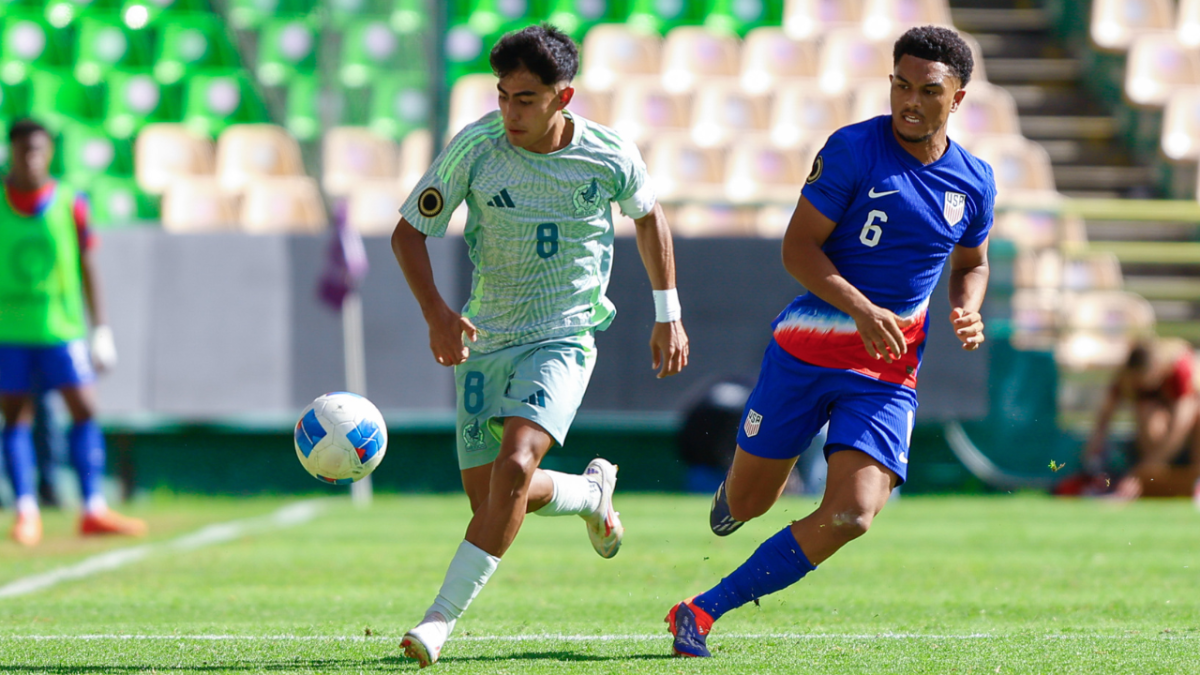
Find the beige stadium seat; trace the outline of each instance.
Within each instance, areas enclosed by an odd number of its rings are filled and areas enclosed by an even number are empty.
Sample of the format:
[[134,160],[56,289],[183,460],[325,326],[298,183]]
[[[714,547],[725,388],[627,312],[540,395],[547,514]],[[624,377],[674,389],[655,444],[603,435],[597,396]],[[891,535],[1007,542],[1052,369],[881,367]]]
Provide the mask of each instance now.
[[744,137],[730,147],[726,160],[725,196],[732,203],[773,203],[794,205],[798,199],[813,160],[820,147],[819,142],[810,143],[808,147],[801,149],[784,149],[775,146],[767,135]]
[[1178,39],[1182,45],[1192,48],[1200,46],[1200,0],[1180,0],[1178,5],[1175,25]]
[[968,89],[974,82],[987,82],[988,80],[985,65],[985,58],[979,41],[973,36],[967,33],[959,31],[959,35],[968,45],[971,50],[973,58],[973,68],[970,83],[968,83]]
[[768,127],[768,115],[767,100],[763,97],[744,94],[737,85],[737,81],[731,78],[711,80],[693,94],[691,122],[692,139],[699,145],[708,147],[717,146],[736,141],[745,135],[765,131]]
[[785,0],[783,17],[783,29],[792,39],[805,40],[822,37],[830,29],[860,24],[862,19],[863,0]]
[[761,238],[782,239],[786,232],[795,208],[795,204],[785,205],[774,204],[761,207],[758,211],[755,222],[755,233]]
[[1138,295],[1122,291],[1092,291],[1073,294],[1063,302],[1063,331],[1055,348],[1055,358],[1060,367],[1077,371],[1095,368],[1110,368],[1118,366],[1127,358],[1130,343],[1135,339],[1152,335],[1154,331],[1155,319],[1153,308],[1146,299]]
[[604,92],[611,91],[629,75],[658,75],[661,71],[661,39],[656,35],[640,31],[622,24],[601,24],[589,29],[583,43],[581,53],[582,72],[581,81],[588,89]]
[[740,77],[742,89],[748,93],[757,95],[766,94],[785,82],[797,80],[815,80],[817,73],[818,53],[816,40],[793,40],[779,27],[759,27],[748,32],[742,50]]
[[1063,295],[1056,289],[1025,288],[1015,290],[1012,297],[1012,333],[1011,340],[1014,347],[1023,350],[1045,350],[1053,348],[1061,330]]
[[965,145],[973,138],[988,135],[1021,135],[1015,99],[1006,90],[990,83],[973,81],[968,84],[964,98],[957,111],[950,115],[948,125],[948,134],[954,140]]
[[719,198],[724,192],[725,175],[724,168],[724,152],[720,149],[697,146],[687,134],[667,134],[655,139],[647,159],[648,172],[653,180],[659,200],[667,202],[692,201],[711,201]]
[[865,0],[862,12],[862,25],[864,33],[873,39],[882,40],[896,36],[911,26],[935,24],[934,25],[952,26],[949,8],[945,0]]
[[1041,145],[1020,136],[989,136],[976,139],[972,144],[971,152],[992,166],[997,188],[997,204],[1044,204],[1056,202],[1060,197],[1056,191],[1053,172],[1049,155]]
[[283,127],[267,124],[230,125],[218,138],[216,157],[216,173],[218,181],[224,190],[233,194],[240,194],[250,183],[262,178],[277,176],[299,176],[304,174],[299,144]]
[[710,78],[732,78],[739,75],[741,42],[734,36],[714,33],[700,27],[684,26],[672,29],[665,37],[662,55],[662,86],[670,93],[682,94],[707,86]]
[[1081,255],[1075,255],[1065,259],[1062,274],[1062,287],[1069,291],[1108,290],[1121,290],[1124,285],[1120,263],[1116,255],[1110,252],[1091,252]]
[[821,42],[818,70],[818,85],[823,92],[830,95],[840,94],[851,90],[860,83],[881,79],[886,82],[893,71],[891,45],[870,40],[859,28],[843,28],[830,31]]
[[1092,0],[1089,27],[1089,33],[1092,43],[1101,50],[1114,51],[1125,51],[1138,36],[1144,33],[1156,31],[1170,31],[1175,29],[1175,20],[1173,3],[1169,0]]
[[688,203],[680,205],[674,214],[671,223],[673,233],[681,237],[742,237],[755,236],[757,232],[757,209],[733,205]]
[[248,185],[242,199],[240,218],[241,231],[253,234],[288,233],[318,233],[327,227],[326,212],[316,180],[306,176],[260,178]]
[[135,150],[135,170],[138,187],[144,192],[154,195],[162,195],[176,178],[194,176],[212,175],[215,167],[215,146],[209,139],[195,134],[183,125],[171,124],[152,124],[144,127],[138,135]]
[[182,176],[176,178],[162,195],[161,214],[164,230],[173,233],[198,233],[236,230],[238,218],[236,199],[222,189],[215,177]]
[[685,131],[690,128],[690,97],[670,94],[662,90],[660,78],[654,77],[626,78],[613,95],[611,126],[629,141],[640,144],[648,142],[661,133],[672,131]]
[[1050,248],[1044,248],[1035,250],[1027,250],[1019,252],[1013,263],[1013,284],[1015,288],[1060,289],[1063,284],[1063,273],[1064,263],[1062,254],[1056,249]]
[[381,136],[365,127],[334,127],[325,132],[322,145],[322,180],[325,193],[335,197],[346,197],[364,180],[392,178],[397,175],[397,148],[389,138]]
[[890,98],[891,82],[885,79],[860,83],[848,95],[848,122],[853,123],[867,120],[880,115],[891,115],[891,109]]
[[576,85],[573,97],[565,110],[579,115],[586,119],[607,126],[611,123],[611,97],[608,93],[595,91]]
[[463,76],[456,80],[450,94],[449,112],[445,139],[447,143],[460,131],[469,124],[476,121],[488,113],[499,108],[497,84],[499,79],[489,74],[473,74]]
[[1160,140],[1163,153],[1168,159],[1179,162],[1194,162],[1200,158],[1200,86],[1177,89],[1170,94],[1164,110]]
[[996,213],[992,236],[996,238],[1011,241],[1020,249],[1035,249],[1075,243],[1081,244],[1087,242],[1085,225],[1081,217],[1073,215],[1062,215],[1049,211],[1015,210],[1006,210]]
[[399,153],[399,191],[401,195],[406,195],[415,187],[431,165],[434,156],[433,147],[433,137],[430,131],[423,129],[419,129],[411,132],[401,141]]
[[846,96],[840,95],[827,95],[809,84],[789,83],[778,88],[773,98],[770,116],[769,133],[773,143],[779,147],[792,148],[803,145],[814,139],[822,141],[835,130],[853,121],[849,115]]
[[347,206],[347,224],[364,235],[383,235],[391,233],[400,219],[399,210],[402,203],[402,196],[394,180],[363,180],[350,191]]
[[1152,107],[1164,106],[1172,92],[1184,87],[1200,85],[1200,55],[1197,50],[1185,48],[1179,41],[1174,32],[1143,33],[1136,37],[1130,45],[1126,60],[1124,91],[1129,101],[1137,105]]

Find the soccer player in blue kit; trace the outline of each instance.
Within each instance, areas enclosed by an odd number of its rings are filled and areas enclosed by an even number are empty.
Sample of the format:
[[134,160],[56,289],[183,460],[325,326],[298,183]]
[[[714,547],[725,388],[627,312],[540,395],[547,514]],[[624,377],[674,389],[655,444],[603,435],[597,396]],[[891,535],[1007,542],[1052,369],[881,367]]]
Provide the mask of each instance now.
[[715,534],[727,536],[743,523],[766,513],[779,497],[797,458],[827,421],[828,487],[817,510],[766,540],[749,559],[710,590],[675,605],[666,617],[678,656],[708,657],[706,638],[714,622],[728,611],[794,584],[852,540],[864,534],[894,488],[905,480],[915,410],[917,373],[929,323],[926,307],[946,260],[950,258],[950,325],[965,350],[976,350],[984,339],[980,310],[988,282],[987,237],[992,224],[995,187],[992,168],[947,138],[946,123],[963,99],[974,63],[968,46],[953,30],[925,25],[908,31],[894,44],[890,99],[892,113],[836,130],[818,154],[782,243],[784,267],[808,290],[777,316],[755,389],[745,406],[732,468],[714,497],[710,523]]

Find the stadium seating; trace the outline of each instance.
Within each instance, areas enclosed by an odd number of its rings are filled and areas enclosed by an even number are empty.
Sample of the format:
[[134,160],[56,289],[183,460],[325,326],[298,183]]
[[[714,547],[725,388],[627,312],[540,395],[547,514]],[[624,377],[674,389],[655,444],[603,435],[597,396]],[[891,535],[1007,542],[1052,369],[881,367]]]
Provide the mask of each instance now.
[[1062,367],[1075,370],[1117,367],[1127,358],[1130,339],[1153,335],[1155,320],[1153,308],[1146,299],[1138,295],[1122,291],[1093,291],[1071,295],[1070,301],[1062,303],[1063,319],[1063,333],[1055,349],[1055,360]]
[[274,125],[257,124],[253,125],[237,125],[227,128],[218,139],[216,153],[216,175],[221,188],[232,195],[240,194],[265,179],[282,176],[302,176],[304,172],[299,145],[283,128]]
[[1161,136],[1161,150],[1168,159],[1178,162],[1184,161],[1193,162],[1200,158],[1200,86],[1195,86],[1177,89],[1171,93],[1164,108]]
[[451,92],[446,134],[447,142],[467,125],[477,120],[488,112],[498,109],[497,78],[492,75],[480,75],[466,75],[456,82]]
[[339,76],[343,85],[349,87],[360,87],[368,83],[374,77],[394,70],[401,46],[400,40],[387,22],[381,19],[362,19],[349,24],[343,32],[341,62]]
[[312,177],[294,175],[259,179],[247,184],[242,200],[239,220],[242,231],[252,234],[285,233],[318,233],[327,227],[328,221],[317,183]]
[[265,22],[258,39],[258,59],[256,72],[260,82],[267,86],[281,86],[289,83],[299,76],[311,74],[316,68],[317,45],[319,38],[315,25],[306,18],[276,19]]
[[862,18],[863,0],[787,0],[784,5],[783,28],[788,36],[796,40],[809,40],[824,35],[832,29],[860,25]]
[[44,69],[33,71],[28,78],[28,113],[38,119],[50,129],[56,131],[72,121],[94,121],[97,117],[95,97],[74,79],[69,71]]
[[1200,0],[1180,0],[1177,7],[1175,28],[1179,42],[1184,46],[1193,48],[1200,45]]
[[1169,31],[1175,28],[1173,3],[1169,0],[1093,0],[1091,4],[1089,35],[1093,44],[1101,50],[1114,51],[1123,51],[1129,48],[1134,39],[1144,33]]
[[740,90],[736,78],[707,79],[704,86],[698,89],[692,98],[691,131],[693,140],[699,145],[709,147],[722,145],[741,138],[747,134],[766,131],[768,127],[768,114],[767,101],[764,97],[747,95]]
[[317,138],[322,127],[321,106],[327,95],[321,86],[320,78],[314,73],[294,76],[287,86],[283,125],[300,141],[311,141]]
[[215,168],[215,148],[212,141],[196,134],[184,126],[175,124],[151,124],[143,128],[137,138],[135,146],[135,167],[137,184],[142,191],[151,195],[162,195],[177,179],[198,176],[214,177]]
[[707,83],[710,78],[732,78],[739,74],[740,41],[736,36],[716,34],[697,26],[682,26],[672,30],[666,35],[662,49],[662,86],[667,93],[678,94],[690,93],[701,82]]
[[665,133],[655,138],[647,158],[647,169],[654,182],[657,195],[661,201],[719,201],[725,190],[725,176],[724,153],[722,149],[698,146],[687,133]]
[[590,90],[577,85],[572,100],[568,107],[569,110],[587,119],[603,125],[609,125],[611,121],[611,97],[607,94]]
[[323,138],[322,169],[322,186],[328,195],[336,197],[346,197],[354,191],[356,186],[368,181],[387,180],[391,185],[391,192],[396,192],[395,178],[397,174],[397,149],[389,138],[381,136],[366,128],[356,127],[335,127],[326,131]]
[[875,113],[852,118],[847,108],[847,98],[843,96],[831,96],[823,93],[810,82],[786,83],[775,91],[770,116],[770,136],[778,148],[793,148],[813,140],[823,140],[828,134],[855,119],[867,119]]
[[954,140],[969,146],[972,139],[987,135],[1021,135],[1016,104],[1012,96],[1006,89],[984,82],[971,82],[967,93],[957,111],[949,117],[948,132]]
[[741,138],[730,147],[725,170],[725,196],[732,203],[794,202],[803,186],[811,164],[819,148],[820,141],[809,142],[806,147],[795,149],[783,149],[774,145],[767,135],[749,135]]
[[180,177],[172,181],[162,198],[162,222],[165,230],[174,233],[198,233],[236,230],[238,220],[236,198],[222,189],[214,176],[197,176],[193,177]]
[[[430,123],[431,107],[428,78],[424,73],[412,72],[377,77],[372,81],[367,123],[376,133],[395,139],[402,138],[415,130],[428,127]],[[493,84],[491,95],[495,101],[497,93]]]
[[582,83],[590,90],[605,92],[612,90],[617,83],[632,75],[657,75],[661,70],[661,39],[656,35],[617,24],[601,24],[588,32],[581,49]]
[[433,160],[434,154],[433,135],[426,129],[412,131],[400,144],[399,157],[399,170],[398,191],[402,197],[408,195],[417,184]]
[[149,67],[151,50],[149,35],[145,32],[131,30],[114,16],[105,17],[87,16],[77,22],[76,56],[74,66],[75,77],[82,84],[90,86],[98,83],[115,68],[127,68],[140,69]]
[[90,181],[88,188],[92,222],[99,228],[133,225],[147,223],[155,223],[159,218],[159,208],[156,200],[141,192],[133,178],[110,175],[99,175]]
[[629,141],[640,144],[647,143],[661,133],[673,131],[687,131],[690,127],[690,97],[669,94],[663,90],[657,77],[628,77],[614,93],[612,107],[612,127],[623,135]]
[[346,209],[346,221],[349,226],[364,235],[379,235],[390,234],[397,224],[402,199],[395,180],[389,179],[365,179],[359,181],[349,193]]
[[629,25],[642,30],[665,34],[679,26],[698,25],[703,21],[703,2],[663,2],[659,0],[629,0],[630,9],[627,21]]
[[551,0],[547,14],[548,22],[558,27],[577,41],[581,41],[593,26],[601,23],[622,22],[628,17],[627,8],[623,16],[621,9],[623,4],[617,0]]
[[262,102],[258,97],[248,75],[242,69],[229,71],[203,72],[192,75],[187,82],[184,97],[183,123],[199,133],[214,137],[231,124],[264,122],[267,118]]
[[63,127],[57,153],[62,158],[64,179],[78,188],[88,189],[95,179],[106,174],[129,176],[132,172],[132,156],[131,145],[128,139],[112,138],[101,126],[74,122]]
[[891,74],[893,69],[890,45],[871,40],[859,27],[833,29],[825,35],[821,43],[818,70],[818,83],[822,91],[831,95],[840,94],[851,90],[860,83],[874,80],[885,79]]
[[22,12],[13,11],[5,16],[0,34],[0,80],[11,85],[26,81],[31,71],[36,69],[65,67],[69,65],[69,38],[67,33],[50,25],[40,13],[30,11]]
[[1173,31],[1142,33],[1135,38],[1130,45],[1127,57],[1124,90],[1129,101],[1137,105],[1158,107],[1164,105],[1171,92],[1182,87],[1200,84],[1200,54],[1182,45]]
[[1042,146],[1021,136],[1006,135],[981,137],[972,143],[972,152],[993,167],[997,190],[997,205],[1051,203],[1058,199],[1049,155]]
[[163,86],[153,78],[149,71],[111,70],[106,77],[108,91],[105,100],[104,125],[108,133],[118,138],[131,138],[147,124],[173,121],[177,115]]
[[909,27],[919,25],[952,25],[948,5],[945,0],[865,0],[862,12],[862,27],[865,34],[873,39],[881,40],[896,36]]
[[210,14],[180,15],[159,29],[158,46],[153,68],[155,77],[163,84],[174,84],[180,82],[191,71],[235,68],[241,63],[219,17]]
[[751,94],[765,94],[770,90],[792,80],[815,80],[817,73],[817,44],[815,40],[800,41],[789,37],[780,27],[760,27],[747,33],[742,50],[740,76],[742,89]]

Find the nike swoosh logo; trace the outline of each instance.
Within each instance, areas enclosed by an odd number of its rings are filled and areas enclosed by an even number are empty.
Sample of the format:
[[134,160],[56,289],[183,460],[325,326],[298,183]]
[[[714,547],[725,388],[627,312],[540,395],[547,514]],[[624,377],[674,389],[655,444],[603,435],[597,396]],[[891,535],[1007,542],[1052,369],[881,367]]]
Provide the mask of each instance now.
[[868,196],[873,199],[897,193],[899,192],[899,189],[895,190],[880,192],[876,192],[873,186],[869,191]]

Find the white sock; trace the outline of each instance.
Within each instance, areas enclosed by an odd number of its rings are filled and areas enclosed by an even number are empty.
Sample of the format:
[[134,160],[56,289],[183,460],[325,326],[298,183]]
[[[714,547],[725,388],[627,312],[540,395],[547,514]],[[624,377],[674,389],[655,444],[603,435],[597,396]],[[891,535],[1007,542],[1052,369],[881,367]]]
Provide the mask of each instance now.
[[552,500],[534,513],[541,516],[560,516],[573,515],[586,516],[592,514],[599,508],[601,500],[601,488],[596,482],[583,476],[545,470],[546,474],[551,478],[554,488]]
[[36,515],[40,513],[36,498],[30,494],[17,499],[15,506],[18,513],[26,515]]
[[448,622],[452,623],[458,619],[481,590],[498,566],[500,558],[491,555],[465,540],[460,545],[449,566],[441,590],[429,610],[439,612]]
[[107,503],[105,497],[102,495],[97,494],[87,499],[84,510],[87,514],[92,515],[100,514],[107,510]]

